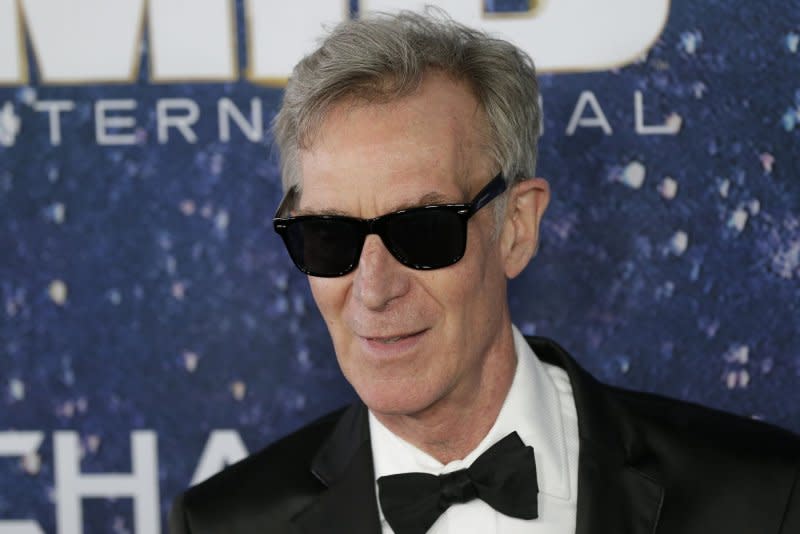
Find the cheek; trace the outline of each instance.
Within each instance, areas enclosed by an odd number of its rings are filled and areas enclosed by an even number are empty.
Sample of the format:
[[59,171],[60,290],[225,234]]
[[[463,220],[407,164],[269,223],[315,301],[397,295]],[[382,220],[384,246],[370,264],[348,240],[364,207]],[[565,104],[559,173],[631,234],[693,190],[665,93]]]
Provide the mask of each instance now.
[[334,336],[337,325],[341,324],[341,319],[342,311],[347,292],[348,285],[345,281],[351,277],[345,277],[332,279],[315,277],[308,277],[309,285],[314,299],[319,310],[332,334]]
[[456,276],[448,276],[448,287],[440,292],[447,301],[447,307],[457,314],[461,335],[468,339],[471,335],[480,336],[482,331],[487,325],[500,317],[505,297],[504,283],[505,277],[500,259],[498,241],[492,241],[490,235],[481,235],[476,232],[471,238],[464,258],[455,266],[460,268]]

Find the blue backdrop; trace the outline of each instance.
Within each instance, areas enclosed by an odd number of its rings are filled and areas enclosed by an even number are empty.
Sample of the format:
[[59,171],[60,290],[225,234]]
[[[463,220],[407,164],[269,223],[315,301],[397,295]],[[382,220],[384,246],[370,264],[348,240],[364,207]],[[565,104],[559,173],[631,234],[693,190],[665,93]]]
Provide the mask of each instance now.
[[[14,143],[0,144],[0,520],[36,520],[44,532],[70,531],[58,513],[57,448],[57,431],[76,432],[83,473],[131,472],[132,431],[147,430],[157,437],[157,501],[163,515],[172,497],[190,482],[212,431],[231,428],[228,451],[236,451],[236,434],[253,451],[354,397],[338,371],[327,332],[312,300],[304,277],[294,269],[271,227],[271,217],[282,193],[270,135],[255,143],[234,127],[230,141],[221,141],[216,120],[218,100],[225,96],[242,108],[261,98],[265,128],[276,111],[282,91],[249,83],[155,84],[148,81],[146,49],[139,81],[130,85],[64,86],[40,84],[34,63],[26,86],[0,88],[0,107],[9,102],[22,125]],[[662,393],[764,420],[800,432],[800,181],[797,176],[800,147],[800,3],[796,0],[674,2],[663,34],[642,61],[606,73],[542,75],[546,130],[541,145],[540,174],[549,179],[554,193],[537,259],[510,287],[512,315],[523,332],[555,338],[600,379],[631,388]],[[97,146],[92,105],[99,99],[135,99],[136,145],[124,147]],[[155,100],[166,97],[189,98],[200,106],[195,145],[178,136],[166,144],[156,143]],[[146,532],[134,524],[132,499],[101,497],[82,501],[85,532]],[[55,147],[48,138],[48,116],[31,108],[40,100],[74,100],[76,110],[62,115],[63,142]],[[635,129],[637,91],[641,94],[646,123],[680,122],[677,135],[642,135]],[[588,103],[581,116],[605,115],[611,134],[598,127],[578,127],[572,136],[565,133],[577,106]],[[32,453],[14,454],[13,440],[24,436],[37,445]],[[244,28],[242,2],[238,2],[238,28]],[[515,9],[514,3],[495,2],[494,9]],[[245,65],[245,48],[240,38],[239,61]]]

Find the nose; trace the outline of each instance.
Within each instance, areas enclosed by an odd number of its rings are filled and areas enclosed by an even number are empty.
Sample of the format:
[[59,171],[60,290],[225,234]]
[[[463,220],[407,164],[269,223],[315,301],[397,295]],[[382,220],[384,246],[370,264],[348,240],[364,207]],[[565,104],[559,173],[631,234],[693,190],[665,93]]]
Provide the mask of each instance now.
[[394,258],[377,235],[371,234],[366,237],[354,278],[352,291],[355,299],[368,309],[375,311],[382,311],[394,300],[408,293],[410,286],[410,278],[405,267]]

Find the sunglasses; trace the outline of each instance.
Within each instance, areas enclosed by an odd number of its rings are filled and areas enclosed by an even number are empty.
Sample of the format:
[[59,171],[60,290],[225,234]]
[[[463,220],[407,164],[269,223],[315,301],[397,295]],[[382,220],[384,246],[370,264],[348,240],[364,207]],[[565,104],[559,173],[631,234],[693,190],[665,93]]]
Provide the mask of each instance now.
[[303,273],[318,277],[336,277],[345,275],[356,269],[367,234],[377,234],[389,252],[403,265],[420,270],[438,269],[455,264],[463,257],[467,242],[467,223],[471,217],[506,189],[506,181],[499,173],[475,197],[470,203],[430,205],[401,210],[370,219],[333,215],[304,215],[293,217],[282,216],[293,202],[296,191],[293,187],[281,203],[273,221],[275,230],[282,238],[293,262]]

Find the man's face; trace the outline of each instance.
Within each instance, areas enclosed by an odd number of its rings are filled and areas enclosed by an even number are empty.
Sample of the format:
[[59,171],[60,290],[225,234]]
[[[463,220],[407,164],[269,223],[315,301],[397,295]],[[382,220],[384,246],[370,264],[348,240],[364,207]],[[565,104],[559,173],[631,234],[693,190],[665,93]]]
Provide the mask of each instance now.
[[[499,347],[501,327],[507,323],[506,282],[498,240],[494,234],[493,203],[469,220],[467,250],[460,262],[442,269],[423,271],[402,266],[387,250],[378,236],[368,235],[356,270],[339,278],[309,277],[312,293],[330,331],[340,367],[365,404],[378,414],[412,414],[469,396],[489,381],[486,364]],[[301,152],[302,193],[296,213],[334,213],[367,219],[419,204],[468,202],[497,172],[485,144],[486,118],[476,99],[464,85],[439,75],[430,75],[415,94],[387,104],[345,102],[333,107],[309,149]]]

